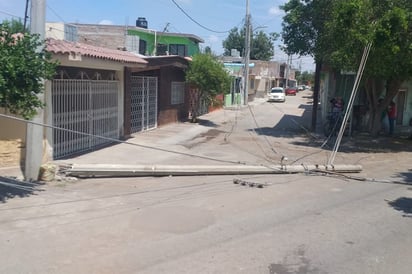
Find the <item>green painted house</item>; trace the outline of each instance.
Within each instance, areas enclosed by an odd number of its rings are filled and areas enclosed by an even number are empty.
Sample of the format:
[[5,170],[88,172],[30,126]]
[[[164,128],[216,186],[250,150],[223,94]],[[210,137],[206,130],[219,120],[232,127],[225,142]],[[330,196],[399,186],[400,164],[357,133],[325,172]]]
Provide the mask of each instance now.
[[137,27],[135,28],[131,28],[127,30],[128,50],[136,51],[140,54],[148,56],[176,55],[184,57],[192,56],[200,52],[200,43],[204,42],[202,39],[194,35],[177,33],[161,32]]
[[147,56],[154,56],[177,55],[183,57],[190,57],[200,52],[200,44],[205,42],[203,39],[193,34],[175,33],[167,32],[166,27],[163,31],[159,31],[147,28],[147,21],[144,25],[138,20],[135,26],[104,25],[94,24],[84,24],[74,23],[70,24],[62,23],[46,23],[46,36],[51,38],[70,41],[74,42],[78,42],[111,49],[125,50]]

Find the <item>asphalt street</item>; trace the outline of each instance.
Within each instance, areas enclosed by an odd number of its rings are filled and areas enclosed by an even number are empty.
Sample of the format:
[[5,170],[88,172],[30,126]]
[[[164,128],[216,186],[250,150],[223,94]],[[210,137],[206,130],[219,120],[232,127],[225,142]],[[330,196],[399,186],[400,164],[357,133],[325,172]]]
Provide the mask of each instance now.
[[[410,167],[411,152],[407,150],[396,151],[359,146],[359,141],[346,137],[336,161],[341,164],[362,164],[364,169],[355,180],[345,177],[306,173],[302,174],[247,176],[213,176],[114,178],[101,178],[59,181],[33,186],[34,191],[4,192],[0,206],[0,273],[268,273],[272,274],[317,273],[409,273],[412,268],[411,252],[412,240],[412,177]],[[267,103],[264,98],[258,98],[247,107],[225,109],[202,116],[199,124],[179,123],[136,135],[126,143],[111,146],[95,152],[55,162],[59,164],[81,163],[126,164],[207,164],[231,161],[259,164],[277,163],[285,156],[289,163],[302,164],[326,163],[334,140],[326,141],[323,135],[306,132],[311,113],[311,96],[308,90],[293,97],[288,96],[285,103]],[[234,179],[263,184],[263,189],[233,183]],[[367,141],[380,147],[381,138]],[[403,142],[397,139],[390,142]]]

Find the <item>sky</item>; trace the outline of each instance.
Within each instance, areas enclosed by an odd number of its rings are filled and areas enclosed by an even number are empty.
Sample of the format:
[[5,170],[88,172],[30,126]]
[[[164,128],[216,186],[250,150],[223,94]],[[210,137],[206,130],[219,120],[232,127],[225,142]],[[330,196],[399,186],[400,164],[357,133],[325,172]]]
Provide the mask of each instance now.
[[[148,28],[158,31],[165,31],[176,33],[194,34],[202,38],[205,42],[200,46],[204,47],[209,46],[215,54],[223,54],[222,41],[228,36],[228,32],[234,27],[243,27],[246,11],[246,0],[140,0],[42,0],[46,2],[46,22],[53,22],[78,23],[93,24],[134,25],[138,17],[145,17],[148,22]],[[267,33],[274,32],[280,33],[283,14],[279,7],[288,0],[249,0],[253,28],[261,30]],[[25,10],[26,0],[0,0],[0,21],[14,18],[23,20]],[[313,59],[307,56],[302,57],[294,56],[292,62],[293,68],[314,71]],[[282,43],[280,38],[275,44],[274,61],[286,62],[287,56],[278,48]]]

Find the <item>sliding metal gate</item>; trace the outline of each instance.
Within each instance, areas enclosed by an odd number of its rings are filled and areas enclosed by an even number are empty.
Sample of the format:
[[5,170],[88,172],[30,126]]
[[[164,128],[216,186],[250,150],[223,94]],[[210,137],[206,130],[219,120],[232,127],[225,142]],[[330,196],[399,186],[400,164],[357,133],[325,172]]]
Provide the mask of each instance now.
[[[118,101],[119,81],[95,80],[53,80],[52,85],[53,126],[71,130],[65,131],[57,129],[53,129],[53,157],[56,159],[92,149],[112,142],[108,140],[92,136],[91,135],[101,136],[115,139],[119,139],[118,122]],[[82,132],[90,135],[79,134],[75,132]]]
[[157,77],[131,76],[131,129],[132,133],[140,132],[158,127],[157,126],[157,89],[158,91],[157,82]]

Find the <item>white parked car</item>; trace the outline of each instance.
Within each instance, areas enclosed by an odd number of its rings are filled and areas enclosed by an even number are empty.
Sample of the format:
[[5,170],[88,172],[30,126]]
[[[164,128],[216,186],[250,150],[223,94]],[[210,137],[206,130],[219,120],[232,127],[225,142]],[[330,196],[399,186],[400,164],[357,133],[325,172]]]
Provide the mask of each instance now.
[[275,87],[271,89],[268,94],[268,101],[271,102],[273,101],[278,102],[285,102],[285,92],[283,88],[281,87]]

